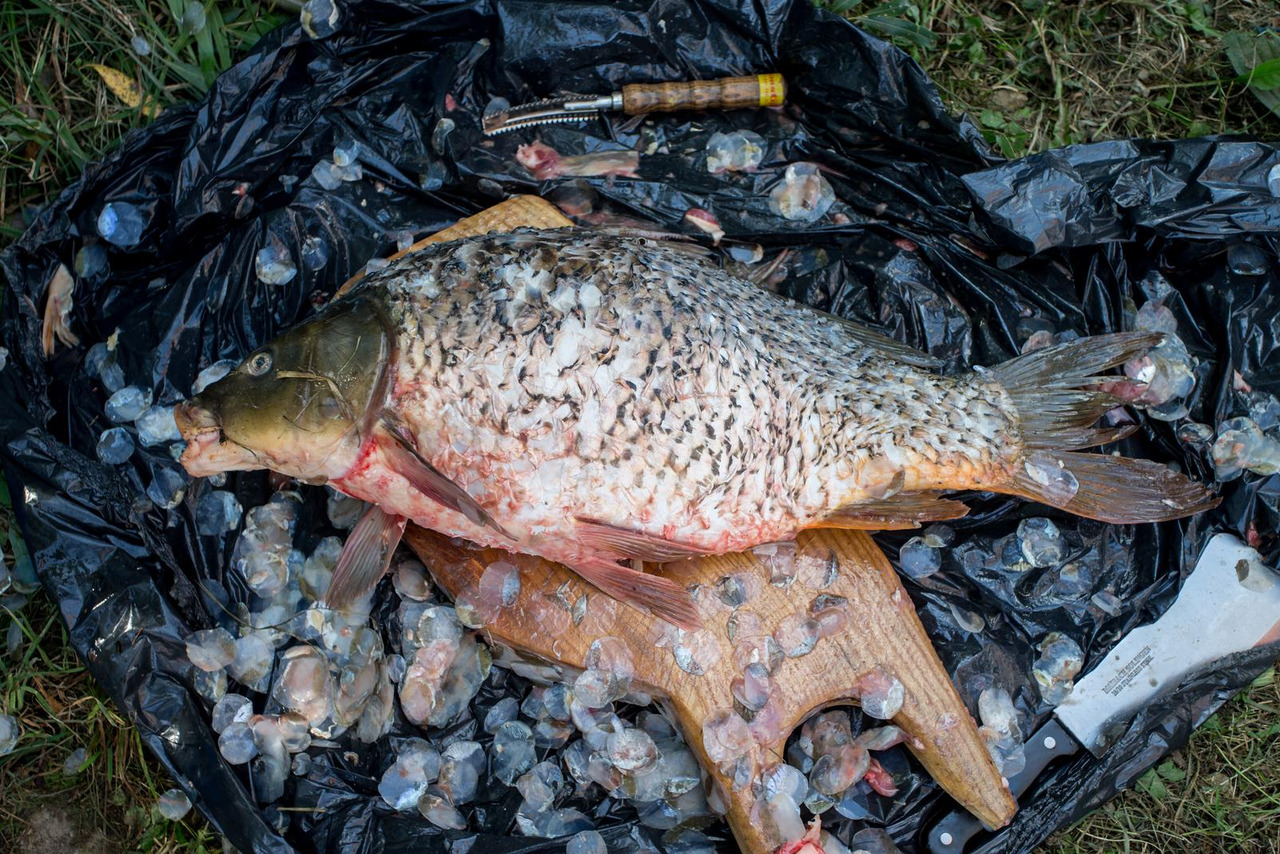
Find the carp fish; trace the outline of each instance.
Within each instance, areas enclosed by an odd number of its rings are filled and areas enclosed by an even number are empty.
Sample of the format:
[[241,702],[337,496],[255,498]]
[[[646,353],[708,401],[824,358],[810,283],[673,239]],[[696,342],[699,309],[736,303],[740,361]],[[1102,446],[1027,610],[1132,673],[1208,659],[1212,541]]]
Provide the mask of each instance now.
[[511,232],[438,244],[400,258],[312,317],[249,354],[231,373],[176,409],[187,447],[181,461],[191,475],[266,468],[370,503],[348,539],[325,599],[337,608],[368,592],[385,571],[406,521],[485,546],[535,554],[566,565],[603,591],[688,628],[699,624],[690,595],[675,580],[643,569],[696,555],[735,552],[792,538],[806,527],[894,529],[963,516],[968,507],[943,493],[970,489],[1009,494],[1110,523],[1167,521],[1213,507],[1219,501],[1210,490],[1156,462],[1080,451],[1127,436],[1126,429],[1096,426],[1100,416],[1117,404],[1102,373],[1159,343],[1160,334],[1114,332],[1030,352],[1003,364],[957,376],[936,374],[929,357],[876,332],[772,294],[721,270],[696,246],[618,234],[559,229]]

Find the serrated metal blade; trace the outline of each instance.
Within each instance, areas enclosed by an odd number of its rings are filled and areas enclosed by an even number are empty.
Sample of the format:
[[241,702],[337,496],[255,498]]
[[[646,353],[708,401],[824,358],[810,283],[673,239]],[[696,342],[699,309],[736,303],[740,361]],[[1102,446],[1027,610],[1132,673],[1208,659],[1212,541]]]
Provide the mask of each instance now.
[[516,129],[541,124],[571,121],[591,115],[571,112],[566,109],[566,103],[580,96],[570,95],[530,102],[482,117],[482,129],[485,135],[494,135]]
[[541,125],[582,121],[591,118],[591,114],[567,113],[556,116],[542,116],[513,119],[508,116],[494,116],[494,126],[490,126],[488,118],[484,120],[483,132],[487,136],[494,136],[514,130]]
[[591,119],[601,109],[622,109],[621,95],[597,97],[571,93],[562,96],[530,102],[482,117],[482,130],[487,137],[516,129],[545,124],[562,123]]

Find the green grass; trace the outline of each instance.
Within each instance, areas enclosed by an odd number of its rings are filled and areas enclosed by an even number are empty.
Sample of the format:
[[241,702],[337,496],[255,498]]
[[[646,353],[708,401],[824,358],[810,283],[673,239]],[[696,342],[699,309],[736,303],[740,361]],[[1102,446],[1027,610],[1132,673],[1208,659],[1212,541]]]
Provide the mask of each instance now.
[[[146,110],[124,104],[88,66],[93,62],[119,70],[134,81],[143,104],[163,108],[200,98],[216,77],[277,24],[296,11],[296,4],[241,0],[205,3],[206,27],[198,33],[183,32],[184,0],[0,0],[0,248],[21,233],[30,214],[74,179],[87,163],[109,151],[127,131],[151,121]],[[17,752],[0,760],[0,851],[41,853],[56,850],[174,852],[221,852],[221,841],[193,811],[183,822],[168,822],[154,811],[160,793],[174,785],[123,718],[88,675],[69,646],[66,632],[51,601],[42,594],[15,616],[26,639],[18,660],[4,660],[0,670],[0,708],[20,719],[23,734]],[[77,746],[88,750],[89,762],[77,775],[64,777],[62,765]],[[133,38],[145,40],[150,51],[143,57],[132,45]],[[13,518],[0,507],[0,530],[8,530]],[[8,628],[11,616],[0,610],[0,632]]]
[[[145,750],[137,733],[95,685],[69,645],[66,630],[53,604],[42,594],[14,616],[0,610],[0,628],[7,629],[13,619],[21,628],[24,642],[15,657],[7,658],[0,681],[0,707],[19,720],[22,732],[16,751],[0,761],[0,852],[39,852],[59,850],[180,852],[221,852],[221,843],[194,812],[183,822],[169,822],[154,810],[160,793],[174,784]],[[78,773],[66,775],[63,765],[77,747],[87,750],[87,760]]]
[[1053,854],[1111,854],[1192,854],[1196,852],[1230,852],[1234,854],[1274,854],[1280,850],[1280,792],[1275,785],[1280,776],[1280,689],[1274,669],[1267,672],[1196,731],[1188,744],[1141,778],[1136,787],[1049,841],[1044,850]]
[[[970,113],[996,148],[1011,157],[1063,144],[1129,136],[1180,137],[1232,131],[1280,138],[1280,121],[1237,76],[1271,54],[1249,54],[1255,28],[1280,24],[1280,2],[1091,1],[895,0],[885,4],[829,0],[829,5],[910,51],[933,76],[951,109]],[[278,22],[296,11],[296,1],[228,0],[206,3],[208,27],[195,36],[181,30],[185,0],[0,0],[0,247],[20,233],[27,216],[75,178],[86,163],[109,151],[126,131],[150,121],[142,108],[125,106],[87,65],[99,62],[134,79],[144,103],[164,107],[199,98],[216,76]],[[218,851],[221,843],[194,814],[180,823],[164,821],[153,810],[159,793],[173,785],[73,655],[54,606],[41,595],[17,616],[26,640],[17,660],[4,659],[0,676],[0,707],[20,718],[24,733],[19,752],[0,760],[0,851],[90,850],[163,852]],[[1126,794],[1044,846],[1052,854],[1232,852],[1280,852],[1280,685],[1272,676],[1260,681],[1213,718],[1188,744]],[[74,777],[62,776],[63,761],[76,746],[89,750],[88,766]],[[1245,45],[1245,67],[1233,69],[1224,50],[1229,40]],[[48,834],[69,813],[71,842]],[[135,35],[147,41],[151,53],[140,57],[130,43]],[[0,508],[0,532],[12,521]],[[0,632],[8,627],[8,615],[0,612]],[[1260,93],[1275,104],[1275,89]]]
[[[205,2],[206,26],[196,34],[185,32],[181,24],[187,0],[0,0],[0,246],[21,233],[25,207],[43,203],[78,175],[86,163],[110,149],[126,131],[150,121],[144,109],[125,106],[87,65],[97,63],[119,70],[135,81],[144,103],[162,108],[200,97],[221,72],[285,17],[264,0]],[[151,51],[143,57],[132,47],[133,38],[144,40]]]
[[932,76],[952,111],[967,111],[1001,153],[1013,157],[1061,145],[1131,136],[1173,138],[1232,132],[1280,136],[1280,119],[1249,92],[1226,57],[1224,38],[1231,33],[1252,33],[1257,27],[1280,24],[1280,5],[1274,2],[1158,0],[1107,0],[1088,2],[957,0],[893,0],[879,5],[853,0],[830,0],[824,5],[842,11],[862,27],[887,37],[912,54]]

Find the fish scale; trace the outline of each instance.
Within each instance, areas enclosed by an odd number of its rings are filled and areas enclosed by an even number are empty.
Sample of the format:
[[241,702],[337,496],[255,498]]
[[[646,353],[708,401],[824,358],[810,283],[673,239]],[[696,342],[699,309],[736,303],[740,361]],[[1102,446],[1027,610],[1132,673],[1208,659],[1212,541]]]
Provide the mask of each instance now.
[[[469,243],[463,260],[421,256],[371,277],[363,288],[385,290],[403,359],[392,393],[394,407],[413,414],[418,446],[436,449],[430,461],[484,503],[491,490],[509,495],[516,514],[498,520],[511,533],[554,530],[572,540],[574,517],[586,514],[622,526],[643,518],[654,533],[705,548],[726,551],[785,536],[866,493],[866,476],[856,461],[895,457],[933,486],[927,467],[943,463],[971,472],[973,481],[1010,467],[1017,434],[1014,422],[961,381],[925,374],[882,358],[841,335],[841,323],[723,273],[689,250],[639,239],[549,233],[497,235]],[[957,410],[965,427],[990,420],[990,440],[961,442],[955,431]],[[888,416],[868,423],[854,413],[853,400],[873,401],[873,410]],[[454,449],[460,439],[487,457],[487,473],[478,475],[471,454]],[[585,304],[553,295],[586,288],[600,294]],[[468,527],[454,534],[497,545],[491,533]],[[444,353],[461,351],[473,357],[447,366]],[[917,487],[914,474],[903,488]]]
[[400,257],[321,312],[248,356],[234,371],[173,411],[187,445],[182,461],[192,475],[266,467],[371,502],[343,548],[326,598],[336,608],[370,589],[384,571],[407,520],[445,534],[563,562],[609,594],[643,605],[687,629],[700,620],[687,592],[672,580],[634,571],[635,562],[666,563],[696,554],[732,552],[793,537],[809,527],[897,529],[964,515],[965,505],[939,497],[946,490],[979,489],[1013,494],[1106,522],[1144,522],[1178,518],[1218,503],[1206,488],[1156,463],[1077,451],[1117,440],[1125,431],[1092,426],[1118,400],[1099,390],[1098,374],[1150,349],[1160,335],[1124,333],[1085,338],[952,378],[930,372],[931,359],[883,335],[777,296],[722,271],[699,246],[631,235],[560,229],[515,232],[441,243]]

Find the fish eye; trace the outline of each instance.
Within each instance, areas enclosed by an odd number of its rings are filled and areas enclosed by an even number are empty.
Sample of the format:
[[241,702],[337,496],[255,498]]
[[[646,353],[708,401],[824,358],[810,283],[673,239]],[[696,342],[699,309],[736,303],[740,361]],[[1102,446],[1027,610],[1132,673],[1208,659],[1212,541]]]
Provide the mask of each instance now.
[[247,365],[248,372],[253,376],[261,376],[267,372],[271,367],[272,361],[270,354],[265,352],[260,352],[252,357],[249,361]]

